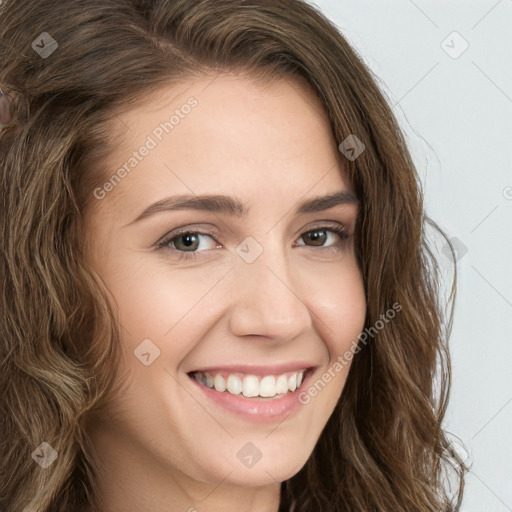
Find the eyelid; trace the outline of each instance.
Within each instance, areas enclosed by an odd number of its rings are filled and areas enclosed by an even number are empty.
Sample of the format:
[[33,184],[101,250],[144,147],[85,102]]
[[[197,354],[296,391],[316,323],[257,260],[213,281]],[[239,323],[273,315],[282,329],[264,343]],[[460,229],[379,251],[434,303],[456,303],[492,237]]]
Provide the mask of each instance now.
[[[187,233],[197,233],[212,236],[218,244],[220,243],[218,239],[219,235],[217,230],[207,226],[207,225],[196,224],[192,225],[186,225],[172,230],[164,235],[153,244],[153,247],[160,247],[179,235]],[[320,228],[342,228],[349,234],[347,226],[338,220],[317,220],[312,225],[300,228],[294,236],[298,236],[306,233],[312,230]]]
[[[218,239],[217,230],[198,224],[179,227],[169,232],[159,239],[152,247],[157,250],[172,251],[181,260],[192,260],[203,257],[209,250],[195,251],[183,251],[168,246],[172,241],[181,235],[192,233],[201,236],[209,236],[218,244],[222,245]],[[345,224],[337,220],[319,220],[310,225],[302,228],[295,234],[300,238],[306,234],[319,229],[324,229],[338,235],[340,243],[326,246],[309,246],[306,244],[299,244],[294,240],[293,247],[308,247],[322,251],[329,251],[338,250],[345,245],[352,236]]]
[[180,235],[187,233],[196,233],[201,234],[208,235],[215,239],[216,242],[219,243],[217,239],[217,232],[208,227],[198,224],[200,225],[185,226],[172,230],[164,235],[156,242],[152,246],[156,248],[161,247],[166,244],[172,239]]
[[313,224],[299,230],[297,234],[302,234],[309,231],[320,228],[324,227],[328,228],[331,227],[342,228],[348,231],[347,225],[340,221],[336,220],[337,221],[331,220],[320,220],[313,223]]

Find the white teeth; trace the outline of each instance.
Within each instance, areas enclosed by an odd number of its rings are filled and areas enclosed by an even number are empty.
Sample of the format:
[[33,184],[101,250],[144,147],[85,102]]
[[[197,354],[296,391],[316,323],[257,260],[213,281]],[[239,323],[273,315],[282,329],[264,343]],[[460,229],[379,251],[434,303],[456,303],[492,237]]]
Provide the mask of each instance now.
[[276,393],[278,394],[282,394],[287,393],[288,389],[288,384],[286,375],[281,375],[277,378],[276,383]]
[[219,374],[217,374],[214,379],[214,386],[216,390],[220,392],[224,392],[226,389],[226,384],[225,380],[223,376]]
[[297,387],[297,375],[295,372],[288,377],[288,387],[290,391],[295,391],[295,390]]
[[253,397],[258,396],[260,389],[259,381],[257,377],[252,375],[244,376],[242,388],[242,392],[245,397]]
[[287,373],[276,376],[271,375],[260,377],[253,375],[229,374],[226,379],[221,373],[213,375],[207,372],[198,372],[194,373],[195,378],[204,385],[219,392],[228,392],[235,395],[242,394],[246,398],[259,397],[271,398],[277,395],[281,396],[294,391],[300,386],[303,380],[306,370],[299,370],[301,371]]
[[242,384],[241,379],[236,376],[231,374],[228,376],[227,383],[227,390],[232,394],[237,395],[241,393],[242,389]]
[[272,397],[276,395],[276,384],[274,376],[264,376],[260,382],[260,388],[259,392],[260,396],[265,397]]

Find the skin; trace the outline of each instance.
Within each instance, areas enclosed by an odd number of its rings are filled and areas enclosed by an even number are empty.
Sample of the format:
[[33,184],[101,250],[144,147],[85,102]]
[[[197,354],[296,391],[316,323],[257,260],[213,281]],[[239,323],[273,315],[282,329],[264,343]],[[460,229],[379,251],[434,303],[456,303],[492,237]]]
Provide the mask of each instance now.
[[[115,145],[107,163],[113,174],[169,115],[194,95],[199,103],[116,187],[90,207],[86,219],[90,264],[107,285],[122,329],[123,358],[117,372],[124,391],[113,397],[109,413],[91,428],[104,511],[210,511],[273,512],[278,511],[280,483],[295,475],[307,461],[342,392],[349,366],[345,366],[312,400],[279,424],[258,424],[233,415],[209,401],[186,373],[210,364],[249,363],[265,365],[298,360],[311,361],[317,367],[313,382],[332,366],[363,330],[366,305],[362,278],[356,262],[352,238],[344,244],[335,232],[320,230],[321,241],[314,243],[308,235],[315,227],[344,225],[352,237],[359,205],[345,203],[317,213],[297,214],[293,212],[300,201],[341,191],[351,191],[335,141],[318,99],[302,80],[282,80],[264,85],[241,75],[222,74],[216,77],[194,78],[147,96],[139,107],[114,118],[111,132]],[[173,194],[226,194],[242,201],[250,209],[245,219],[209,211],[165,211],[130,224],[148,205]],[[191,250],[200,256],[195,260],[179,260],[178,254],[188,251],[181,236],[159,251],[152,246],[165,235],[181,227],[215,230],[215,239],[203,235]],[[250,265],[240,257],[235,248],[250,235],[264,250]],[[133,353],[143,339],[151,339],[161,354],[147,367]],[[237,452],[250,441],[263,453],[258,463],[248,469],[237,457]]]

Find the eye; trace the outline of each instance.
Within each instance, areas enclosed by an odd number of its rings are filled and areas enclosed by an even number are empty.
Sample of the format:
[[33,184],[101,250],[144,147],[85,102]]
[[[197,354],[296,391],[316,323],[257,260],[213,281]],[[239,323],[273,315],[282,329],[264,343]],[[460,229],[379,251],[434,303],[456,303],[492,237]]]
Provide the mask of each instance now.
[[202,238],[209,238],[216,241],[213,233],[209,231],[201,232],[202,231],[183,230],[179,230],[171,233],[156,244],[156,249],[167,249],[179,252],[179,257],[190,259],[194,258],[196,252],[203,252],[198,250]]
[[301,239],[308,239],[313,242],[313,247],[331,247],[336,244],[331,244],[327,246],[323,245],[329,234],[335,233],[341,239],[342,243],[346,241],[349,237],[348,233],[344,227],[340,225],[341,226],[324,226],[312,229],[308,231],[301,235]]
[[[155,248],[161,250],[169,250],[178,253],[179,259],[186,259],[190,260],[198,257],[198,253],[203,252],[209,248],[207,247],[200,250],[201,239],[210,239],[216,242],[210,249],[221,246],[211,231],[201,231],[186,229],[179,229],[169,234],[155,244]],[[340,225],[333,226],[319,226],[304,232],[299,239],[311,242],[311,245],[306,243],[302,244],[293,244],[296,246],[307,246],[325,250],[341,249],[350,238],[348,233],[344,226]],[[330,236],[337,235],[340,241],[325,245]]]

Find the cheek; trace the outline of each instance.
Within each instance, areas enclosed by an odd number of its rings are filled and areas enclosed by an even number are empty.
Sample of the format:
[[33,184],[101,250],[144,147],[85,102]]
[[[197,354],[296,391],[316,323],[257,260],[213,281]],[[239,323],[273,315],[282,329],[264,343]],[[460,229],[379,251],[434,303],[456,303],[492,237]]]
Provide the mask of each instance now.
[[185,311],[197,297],[200,293],[201,283],[187,281],[187,274],[179,269],[171,269],[155,259],[153,255],[124,248],[123,251],[112,252],[101,268],[102,276],[110,291],[114,302],[114,306],[119,315],[119,319],[128,332],[136,332],[149,328],[152,334],[162,336]]
[[199,267],[195,270],[188,268],[171,267],[144,254],[136,254],[117,260],[120,264],[115,267],[111,264],[109,269],[104,269],[104,279],[113,297],[114,302],[113,306],[122,327],[122,339],[121,347],[125,354],[126,361],[129,366],[139,368],[139,363],[134,356],[134,352],[144,340],[150,339],[162,355],[152,366],[160,366],[164,360],[178,362],[184,359],[193,346],[205,333],[220,303],[220,286],[215,290],[217,284],[229,269],[222,266],[212,269],[208,272],[201,271]]
[[299,397],[300,402],[316,411],[313,415],[317,428],[321,430],[332,413],[343,391],[357,346],[359,336],[364,327],[367,306],[363,281],[359,271],[355,264],[331,273],[330,278],[316,281],[316,287],[311,284],[310,291],[317,290],[310,295],[317,297],[309,302],[309,306],[316,319],[316,329],[324,342],[325,354],[325,362],[309,384]]
[[[123,343],[130,352],[144,339],[149,338],[162,347],[173,352],[173,359],[178,360],[189,350],[186,340],[194,338],[193,332],[200,336],[201,324],[189,321],[200,312],[201,319],[212,318],[227,306],[219,301],[218,293],[232,295],[225,288],[226,282],[222,283],[223,277],[230,269],[230,265],[210,266],[208,272],[190,268],[169,267],[162,261],[156,262],[143,254],[134,254],[131,258],[113,259],[119,263],[105,270],[103,276],[115,300],[115,307],[128,339]],[[353,257],[349,257],[340,264],[327,265],[323,264],[294,269],[297,276],[297,291],[303,290],[302,299],[309,309],[329,353],[330,361],[345,352],[363,329],[366,311],[366,301],[362,277]],[[183,328],[189,335],[184,336]],[[173,344],[167,343],[172,338]]]
[[311,294],[313,298],[310,302],[310,307],[319,320],[318,324],[325,342],[329,351],[331,361],[343,353],[351,346],[353,342],[357,343],[358,337],[364,327],[367,306],[363,280],[354,260],[335,270],[311,283],[308,288],[316,292]]

